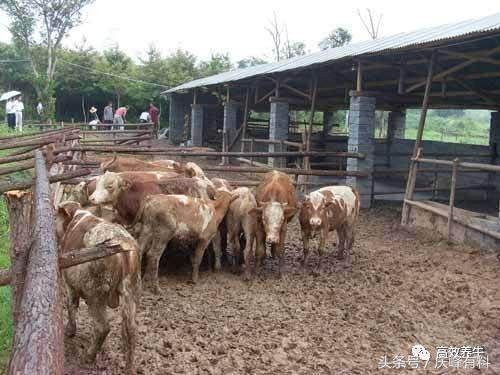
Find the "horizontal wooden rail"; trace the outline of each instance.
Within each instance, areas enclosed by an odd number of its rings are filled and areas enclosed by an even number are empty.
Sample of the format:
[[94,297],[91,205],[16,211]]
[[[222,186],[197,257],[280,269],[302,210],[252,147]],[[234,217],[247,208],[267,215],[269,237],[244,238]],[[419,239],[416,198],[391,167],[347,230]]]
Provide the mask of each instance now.
[[110,146],[88,146],[77,146],[63,147],[55,151],[57,152],[78,151],[108,152],[127,153],[140,153],[187,157],[188,156],[219,157],[223,156],[232,157],[292,157],[296,156],[325,157],[334,156],[338,157],[364,159],[365,155],[361,153],[345,152],[319,151],[298,151],[276,152],[204,152],[176,150],[165,150],[164,148],[152,147],[148,148],[144,147],[132,147]]
[[[377,170],[373,171],[373,175],[378,176],[390,176],[396,174],[408,174],[409,170],[408,168],[406,169],[395,169]],[[418,171],[420,173],[443,173],[448,174],[452,172],[451,170],[443,168],[419,168]],[[464,173],[487,173],[481,170],[465,169],[460,169],[459,172]]]
[[221,166],[205,166],[203,169],[206,171],[216,171],[229,172],[242,173],[246,172],[255,173],[266,173],[274,170],[289,174],[303,175],[316,176],[350,176],[367,177],[369,173],[363,172],[354,171],[326,170],[310,170],[290,168],[275,168],[253,167],[243,167]]
[[280,141],[281,140],[261,139],[256,139],[258,138],[250,139],[246,138],[244,139],[239,140],[246,143],[251,143],[252,141],[256,143],[277,144],[279,144],[278,145],[282,143],[285,145],[298,148],[304,146],[300,143],[286,140]]
[[92,143],[110,143],[122,141],[132,141],[130,140],[138,141],[151,140],[153,135],[149,134],[145,134],[140,136],[132,137],[123,137],[99,139],[88,139],[82,140],[79,142],[83,144]]
[[[49,182],[52,183],[60,182],[66,180],[84,176],[86,176],[92,173],[92,171],[85,169],[77,170],[61,174],[55,175],[49,177]],[[35,179],[28,180],[14,183],[0,183],[0,195],[8,191],[15,190],[23,190],[31,188],[35,184]]]
[[[500,166],[482,163],[462,162],[458,162],[458,166],[463,168],[480,170],[484,171],[493,172],[500,172]],[[422,163],[436,164],[439,165],[453,166],[453,161],[445,160],[434,159],[424,158],[413,158],[412,160]]]
[[[461,157],[490,157],[493,155],[489,152],[467,153],[442,153],[436,152],[432,153],[427,151],[425,154],[426,158],[428,156],[438,157],[440,156],[444,157],[446,156]],[[411,158],[413,155],[409,153],[399,152],[375,152],[375,156],[387,156],[402,157],[406,157]]]
[[104,131],[104,130],[99,131],[91,130],[82,130],[81,133],[83,135],[94,135],[119,134],[127,134],[140,133],[147,134],[151,133],[155,130],[153,129],[138,129],[134,130],[108,130]]
[[0,143],[0,150],[12,149],[29,146],[36,146],[40,147],[48,144],[53,143],[60,141],[64,138],[65,141],[76,140],[81,138],[78,134],[67,134],[59,135],[61,134],[53,136],[49,135],[49,137],[32,140],[4,143]]
[[[468,186],[455,187],[455,190],[493,190],[496,188],[491,185],[472,185]],[[451,187],[434,188],[432,187],[427,187],[423,188],[415,188],[414,191],[417,192],[422,192],[443,191],[450,191]],[[404,194],[406,190],[394,190],[396,191],[378,192],[374,191],[374,195],[383,195],[400,194]]]
[[61,133],[71,132],[76,130],[77,132],[79,128],[66,128],[62,129],[52,130],[40,132],[26,133],[19,134],[8,136],[0,137],[0,142],[9,141],[10,141],[14,139],[19,139],[24,138],[22,139],[31,138],[38,138],[52,136]]

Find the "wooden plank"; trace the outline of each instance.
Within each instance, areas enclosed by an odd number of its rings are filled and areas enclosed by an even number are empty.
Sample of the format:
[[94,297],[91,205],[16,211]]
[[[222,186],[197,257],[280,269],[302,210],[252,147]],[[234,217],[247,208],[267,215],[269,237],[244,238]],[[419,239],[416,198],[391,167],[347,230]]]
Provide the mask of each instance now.
[[271,168],[249,167],[221,166],[207,166],[203,168],[206,171],[218,171],[239,173],[243,172],[260,173],[267,173],[274,170],[289,174],[295,174],[313,176],[353,176],[364,177],[369,176],[367,172],[350,171],[328,170],[309,170],[289,168]]
[[33,203],[34,209],[34,242],[32,246],[26,271],[25,285],[20,308],[19,320],[14,329],[13,349],[9,365],[9,374],[49,374],[62,375],[64,371],[64,357],[62,299],[60,284],[61,280],[58,263],[58,249],[55,235],[53,209],[51,205],[49,180],[42,152],[38,151],[35,153],[36,169],[36,179]]
[[[19,190],[23,190],[31,188],[35,184],[35,179],[31,179],[23,181],[14,183],[0,183],[0,193],[5,193],[9,191]],[[54,183],[70,179],[84,176],[88,175],[92,173],[89,169],[81,169],[66,173],[55,175],[49,177],[49,182]]]
[[447,236],[448,240],[451,240],[451,234],[453,218],[453,212],[455,200],[456,186],[457,178],[457,174],[459,163],[459,159],[455,159],[453,162],[453,167],[452,171],[450,191],[449,206],[448,218],[447,229]]

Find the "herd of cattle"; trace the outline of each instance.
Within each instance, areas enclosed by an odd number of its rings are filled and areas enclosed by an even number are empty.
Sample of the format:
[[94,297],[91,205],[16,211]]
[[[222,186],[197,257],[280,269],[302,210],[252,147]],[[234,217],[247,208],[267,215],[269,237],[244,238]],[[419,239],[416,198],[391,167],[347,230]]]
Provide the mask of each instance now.
[[93,363],[110,329],[106,316],[106,306],[114,308],[121,306],[123,339],[127,347],[126,368],[128,373],[134,373],[135,327],[136,306],[141,286],[141,280],[155,292],[159,292],[158,271],[160,258],[172,239],[191,245],[192,281],[198,282],[200,264],[207,247],[212,243],[215,270],[221,269],[222,244],[227,240],[227,252],[238,266],[243,243],[243,270],[245,279],[251,278],[251,264],[255,253],[255,267],[258,272],[266,253],[266,245],[270,245],[271,256],[278,259],[280,276],[283,265],[287,225],[298,212],[303,241],[303,265],[307,261],[311,238],[317,233],[319,237],[318,254],[322,255],[329,232],[337,231],[339,257],[352,248],[354,238],[353,227],[359,211],[359,196],[355,189],[347,186],[324,187],[309,194],[299,203],[293,183],[287,175],[276,171],[269,172],[262,179],[254,194],[247,187],[232,188],[226,180],[218,178],[209,179],[197,164],[190,162],[182,165],[176,161],[164,160],[150,162],[117,156],[102,161],[100,167],[103,173],[71,188],[64,200],[58,207],[56,228],[61,252],[107,244],[122,247],[122,253],[66,269],[64,275],[68,314],[67,336],[74,336],[76,332],[76,312],[81,298],[86,301],[94,327],[94,340],[86,352],[87,360]]

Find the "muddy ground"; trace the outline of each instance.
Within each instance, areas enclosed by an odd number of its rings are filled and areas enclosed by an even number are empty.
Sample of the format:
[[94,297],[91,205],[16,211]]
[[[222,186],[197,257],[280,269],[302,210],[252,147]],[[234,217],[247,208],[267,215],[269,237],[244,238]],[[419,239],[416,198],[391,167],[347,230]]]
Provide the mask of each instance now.
[[[409,232],[398,229],[399,213],[394,207],[379,207],[362,213],[357,228],[357,238],[352,254],[341,262],[334,257],[334,251],[319,261],[317,254],[311,255],[306,269],[301,268],[299,261],[302,251],[299,226],[296,220],[290,225],[286,249],[286,267],[283,279],[276,279],[276,261],[267,258],[263,273],[248,283],[226,269],[219,273],[205,270],[198,285],[189,284],[191,266],[175,267],[175,271],[164,271],[161,280],[162,293],[157,296],[145,291],[138,309],[139,343],[137,350],[138,374],[352,374],[425,372],[421,370],[398,369],[378,370],[380,356],[387,356],[389,361],[396,355],[409,355],[413,344],[420,343],[430,350],[432,357],[427,369],[434,368],[436,346],[485,346],[489,354],[490,374],[500,370],[500,263],[496,257],[480,255],[477,250],[465,246],[451,245],[420,232]],[[78,330],[75,338],[66,340],[67,373],[118,374],[123,372],[124,360],[121,342],[119,312],[111,311],[112,329],[95,366],[87,369],[83,364],[81,354],[89,344],[91,329],[86,308],[83,303],[78,319]]]

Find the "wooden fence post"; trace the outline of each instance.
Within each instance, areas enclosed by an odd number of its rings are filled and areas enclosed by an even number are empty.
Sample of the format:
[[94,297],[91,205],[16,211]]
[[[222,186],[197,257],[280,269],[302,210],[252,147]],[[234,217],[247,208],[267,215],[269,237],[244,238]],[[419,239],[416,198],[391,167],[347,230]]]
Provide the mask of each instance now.
[[32,241],[31,232],[31,210],[32,206],[31,199],[31,192],[16,190],[5,193],[5,198],[7,205],[9,216],[10,238],[10,256],[13,281],[13,291],[12,311],[14,328],[19,320],[19,311],[24,288],[27,261]]
[[50,190],[48,176],[42,151],[35,151],[35,158],[36,181],[33,196],[33,244],[30,251],[26,273],[25,284],[17,322],[14,331],[13,349],[9,365],[9,374],[27,375],[32,374],[47,374],[62,375],[64,371],[64,351],[62,321],[62,299],[60,287],[60,274],[58,260],[58,252],[54,226],[54,215],[50,199]]
[[457,175],[459,164],[460,163],[458,158],[457,158],[453,160],[453,162],[450,191],[449,206],[448,220],[447,227],[447,234],[448,240],[451,240],[451,234],[453,219],[453,212],[455,200],[456,187]]

